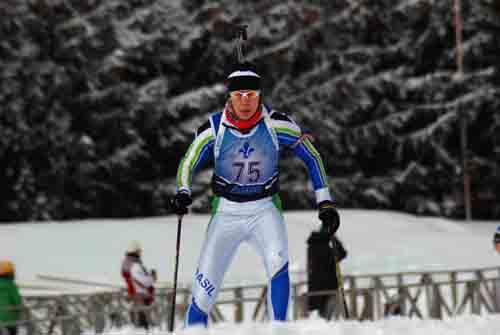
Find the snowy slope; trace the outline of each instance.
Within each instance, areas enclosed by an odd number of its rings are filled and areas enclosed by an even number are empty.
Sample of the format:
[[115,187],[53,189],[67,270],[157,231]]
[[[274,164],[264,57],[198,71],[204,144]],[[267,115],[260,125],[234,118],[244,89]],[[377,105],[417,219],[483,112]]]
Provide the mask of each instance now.
[[[34,280],[37,274],[62,275],[117,284],[121,284],[119,268],[125,249],[130,240],[137,239],[143,243],[145,265],[158,269],[160,281],[170,281],[173,277],[177,221],[175,216],[128,220],[100,220],[78,221],[65,224],[50,223],[36,224],[0,225],[1,258],[11,259],[17,264],[19,280]],[[348,249],[349,256],[342,266],[344,273],[356,274],[424,270],[462,269],[479,267],[498,266],[500,258],[493,250],[491,241],[498,222],[476,222],[469,224],[438,218],[421,218],[397,212],[360,210],[341,210],[342,226],[338,234]],[[188,284],[196,266],[197,259],[208,221],[208,215],[187,215],[183,221],[179,276],[181,283]],[[291,268],[295,272],[304,271],[306,263],[306,241],[311,231],[317,228],[316,212],[304,211],[285,212],[290,239]],[[265,274],[260,259],[248,245],[242,245],[225,279],[225,284],[265,283]],[[263,270],[247,272],[248,268]]]
[[[45,273],[99,281],[120,285],[119,266],[121,258],[129,240],[138,238],[145,246],[145,263],[158,269],[161,281],[171,280],[172,276],[177,222],[175,217],[154,218],[116,221],[110,220],[93,220],[60,224],[56,223],[7,225],[0,226],[1,258],[12,259],[17,264],[20,281],[36,284],[36,274]],[[500,222],[476,222],[468,224],[437,218],[418,218],[411,215],[393,212],[358,210],[341,210],[342,226],[339,234],[349,251],[349,255],[343,266],[344,273],[374,273],[415,270],[471,268],[498,265],[500,258],[493,250],[491,242],[493,233]],[[331,335],[458,335],[500,335],[500,315],[487,315],[482,316],[463,316],[442,321],[398,318],[369,322],[326,322],[313,316],[309,319],[291,322],[284,325],[275,325],[267,323],[248,323],[237,325],[229,323],[215,324],[209,330],[199,329],[182,330],[182,323],[178,321],[176,334],[247,335],[300,335],[304,334]],[[208,219],[206,215],[189,215],[183,221],[180,278],[184,284],[189,284],[194,269]],[[290,237],[290,251],[292,268],[297,272],[305,269],[306,241],[311,230],[317,227],[316,213],[304,211],[285,213]],[[248,272],[248,268],[257,269],[262,267],[256,254],[247,246],[243,245],[226,277],[225,285],[261,282],[265,281],[264,270]],[[112,330],[106,334],[127,335],[141,335],[141,330],[129,328]],[[166,334],[165,330],[155,330],[153,334]]]
[[[217,324],[207,330],[199,328],[186,330],[178,329],[175,334],[182,335],[298,335],[414,335],[500,335],[500,315],[490,315],[485,317],[469,316],[463,316],[455,319],[445,320],[424,320],[401,318],[395,318],[372,322],[355,322],[351,321],[329,322],[319,319],[301,320],[284,324],[252,323],[236,325],[232,324]],[[125,328],[105,333],[116,335],[141,335],[146,333],[136,329]],[[146,334],[161,335],[167,335],[166,331],[157,330]]]

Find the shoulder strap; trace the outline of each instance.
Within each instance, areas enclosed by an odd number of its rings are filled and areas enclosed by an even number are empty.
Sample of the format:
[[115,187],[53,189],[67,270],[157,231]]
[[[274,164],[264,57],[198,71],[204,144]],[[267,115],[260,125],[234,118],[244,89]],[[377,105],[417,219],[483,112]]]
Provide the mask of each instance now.
[[274,114],[274,111],[271,106],[270,104],[266,103],[263,104],[264,106],[267,110],[270,116],[273,112]]
[[210,118],[210,122],[211,122],[215,137],[214,152],[214,160],[217,160],[219,154],[225,127],[223,127],[222,131],[219,131],[222,120],[223,112],[217,112],[219,113],[212,114]]
[[279,143],[276,131],[273,129],[272,125],[272,121],[270,115],[274,112],[270,109],[269,109],[267,105],[264,105],[266,112],[264,115],[264,121],[267,128],[270,134],[276,149],[277,150],[279,151]]
[[214,135],[217,136],[221,122],[222,116],[222,112],[219,112],[212,115],[211,114],[210,120],[214,131]]

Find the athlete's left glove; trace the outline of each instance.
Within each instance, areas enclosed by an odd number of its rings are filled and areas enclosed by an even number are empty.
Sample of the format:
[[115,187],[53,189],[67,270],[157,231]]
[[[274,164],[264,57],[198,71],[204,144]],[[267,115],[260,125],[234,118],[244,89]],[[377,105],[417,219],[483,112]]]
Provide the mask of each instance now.
[[188,206],[192,204],[192,199],[190,195],[188,193],[184,192],[178,192],[174,197],[170,199],[170,207],[175,214],[179,215],[183,215],[187,214],[188,210]]
[[331,236],[335,234],[338,229],[340,225],[340,218],[335,206],[332,201],[327,200],[323,201],[319,204],[319,214],[318,216],[322,223],[321,231],[326,232]]

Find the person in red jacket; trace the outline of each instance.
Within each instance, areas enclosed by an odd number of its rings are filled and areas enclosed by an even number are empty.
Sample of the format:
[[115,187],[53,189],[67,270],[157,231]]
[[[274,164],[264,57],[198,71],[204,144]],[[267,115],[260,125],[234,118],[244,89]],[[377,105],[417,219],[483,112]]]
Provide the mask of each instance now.
[[498,252],[496,253],[500,253],[500,226],[498,226],[496,232],[495,232],[493,240],[495,249]]
[[127,286],[128,296],[132,301],[134,306],[131,314],[132,322],[137,326],[143,328],[148,329],[150,323],[146,312],[147,310],[147,306],[153,305],[155,292],[154,283],[156,280],[156,272],[154,269],[150,271],[144,266],[141,259],[142,253],[142,247],[138,241],[132,241],[126,251],[125,257],[122,263],[121,272]]

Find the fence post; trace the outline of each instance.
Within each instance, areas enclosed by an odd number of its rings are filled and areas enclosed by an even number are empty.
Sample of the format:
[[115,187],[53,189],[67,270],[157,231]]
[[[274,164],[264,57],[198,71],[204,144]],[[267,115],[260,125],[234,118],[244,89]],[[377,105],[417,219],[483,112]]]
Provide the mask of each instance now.
[[32,315],[30,310],[25,304],[24,306],[23,304],[22,309],[24,315],[24,319],[28,321],[25,326],[27,335],[35,335],[37,331],[36,324],[36,323],[32,321]]
[[372,320],[373,321],[375,319],[374,314],[374,301],[373,297],[375,294],[375,290],[374,288],[370,289],[366,288],[361,290],[364,302],[363,310],[362,311],[359,318],[360,321],[368,320]]
[[432,275],[428,273],[424,273],[422,276],[422,280],[424,285],[426,300],[427,308],[429,317],[434,317],[432,316],[434,301],[434,297],[432,287],[433,282],[432,277]]
[[403,274],[398,272],[397,276],[398,294],[398,302],[400,306],[401,310],[401,315],[406,315],[406,301],[405,296]]
[[374,319],[381,319],[384,317],[382,299],[382,289],[383,291],[382,281],[379,276],[375,276],[373,279],[374,283],[374,300],[375,308]]
[[90,303],[92,310],[94,325],[94,329],[96,334],[101,333],[104,329],[106,321],[106,316],[104,315],[105,311],[105,309],[104,305],[100,301],[100,296],[96,294],[97,295],[93,295],[90,299]]
[[58,309],[58,317],[61,323],[61,333],[65,335],[76,335],[81,333],[79,330],[79,320],[77,315],[71,315],[66,307],[70,305],[65,298],[61,298],[58,302],[57,311]]
[[235,322],[239,323],[243,321],[244,310],[243,301],[243,292],[241,287],[238,287],[234,289],[234,295],[236,299],[234,316]]
[[450,275],[451,279],[451,289],[453,306],[453,310],[456,310],[458,303],[458,297],[457,278],[457,274],[454,270]]
[[441,303],[441,299],[439,285],[437,284],[433,284],[432,287],[432,297],[431,308],[430,313],[429,313],[431,318],[440,319],[442,319]]
[[297,284],[292,284],[292,294],[293,301],[292,314],[293,320],[297,320],[299,316],[299,312],[298,307],[299,309],[298,302],[299,304],[298,297],[298,289]]
[[500,278],[496,278],[493,282],[493,287],[494,303],[495,311],[496,313],[500,313]]
[[307,318],[309,315],[308,305],[309,305],[308,299],[309,299],[308,295],[305,293],[300,296],[301,315],[302,318]]
[[358,319],[357,292],[358,294],[357,289],[356,278],[353,276],[349,276],[348,280],[349,284],[349,294],[351,302],[351,307],[349,313],[349,314],[352,319]]
[[479,315],[481,307],[479,297],[479,285],[481,283],[477,280],[475,280],[471,282],[471,313],[474,314]]

